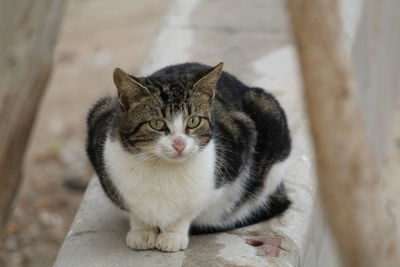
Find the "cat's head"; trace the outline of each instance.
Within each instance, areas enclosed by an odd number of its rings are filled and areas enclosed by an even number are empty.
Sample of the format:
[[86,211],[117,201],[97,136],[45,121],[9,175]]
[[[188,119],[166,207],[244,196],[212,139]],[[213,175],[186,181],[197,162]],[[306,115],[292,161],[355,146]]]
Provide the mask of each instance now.
[[118,129],[121,142],[125,149],[133,153],[140,153],[149,159],[162,160],[170,162],[182,162],[194,155],[207,145],[212,137],[211,117],[212,113],[212,104],[217,83],[221,74],[223,62],[204,73],[178,76],[152,76],[145,78],[136,78],[119,69],[114,70],[114,82],[117,88],[120,105],[120,110],[118,120]]

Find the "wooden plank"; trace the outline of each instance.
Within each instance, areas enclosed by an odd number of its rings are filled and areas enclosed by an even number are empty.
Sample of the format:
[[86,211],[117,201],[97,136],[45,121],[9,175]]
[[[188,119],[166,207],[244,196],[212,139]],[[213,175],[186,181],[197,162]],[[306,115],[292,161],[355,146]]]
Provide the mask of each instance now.
[[343,48],[341,21],[339,15],[337,1],[314,0],[298,0],[287,2],[302,71],[306,105],[308,110],[315,151],[320,191],[328,219],[337,242],[344,262],[346,266],[395,266],[399,262],[399,250],[400,243],[396,235],[396,226],[392,218],[385,208],[385,204],[382,198],[381,182],[376,162],[372,156],[363,122],[363,117],[359,107],[358,97],[353,80],[348,56]]
[[21,179],[24,156],[30,134],[51,69],[53,52],[62,16],[64,1],[58,0],[18,1],[10,0],[0,0],[0,122],[0,235],[4,230],[10,213],[12,204],[15,199]]

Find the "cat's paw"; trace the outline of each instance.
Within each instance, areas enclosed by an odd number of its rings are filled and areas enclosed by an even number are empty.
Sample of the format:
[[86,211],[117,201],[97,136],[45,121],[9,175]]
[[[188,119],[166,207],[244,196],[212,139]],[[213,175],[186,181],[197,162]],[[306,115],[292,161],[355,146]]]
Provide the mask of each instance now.
[[156,245],[156,247],[160,250],[168,252],[173,252],[185,249],[187,248],[189,242],[189,238],[187,234],[176,233],[172,232],[167,232],[165,233],[160,233],[157,238]]
[[142,250],[153,249],[156,247],[157,233],[153,230],[130,230],[127,235],[126,238],[126,242],[127,246],[133,249]]

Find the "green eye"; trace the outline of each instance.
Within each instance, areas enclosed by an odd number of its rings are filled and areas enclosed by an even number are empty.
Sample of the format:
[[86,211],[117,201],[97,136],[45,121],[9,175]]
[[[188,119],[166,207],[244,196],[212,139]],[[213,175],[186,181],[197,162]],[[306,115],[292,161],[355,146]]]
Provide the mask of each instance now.
[[157,119],[155,120],[151,120],[149,123],[151,127],[155,130],[160,131],[164,130],[165,126],[165,122],[163,120]]
[[197,125],[198,127],[201,121],[201,118],[197,116],[194,116],[189,118],[187,123],[187,127],[192,129],[197,127]]

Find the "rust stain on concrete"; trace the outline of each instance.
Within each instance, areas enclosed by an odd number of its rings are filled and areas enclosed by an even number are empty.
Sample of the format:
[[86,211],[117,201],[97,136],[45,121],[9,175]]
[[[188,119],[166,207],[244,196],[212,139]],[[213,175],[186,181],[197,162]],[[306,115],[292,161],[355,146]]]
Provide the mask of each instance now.
[[246,243],[256,248],[257,250],[257,255],[260,256],[279,257],[280,253],[282,249],[281,245],[282,243],[282,238],[277,237],[263,236],[258,236],[260,237],[256,237],[249,239],[245,239]]

